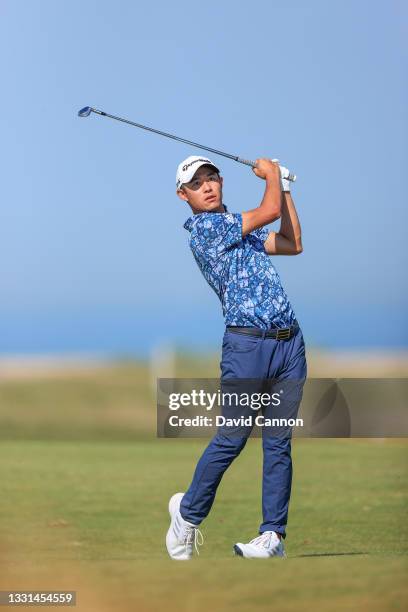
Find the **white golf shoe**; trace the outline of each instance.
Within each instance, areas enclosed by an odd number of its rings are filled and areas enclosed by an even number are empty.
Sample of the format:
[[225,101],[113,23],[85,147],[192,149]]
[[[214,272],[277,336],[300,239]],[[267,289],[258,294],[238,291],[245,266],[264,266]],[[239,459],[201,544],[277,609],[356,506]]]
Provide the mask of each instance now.
[[236,555],[242,556],[246,558],[269,558],[274,556],[281,557],[285,556],[284,546],[282,541],[274,531],[266,531],[246,544],[240,543],[235,544],[233,548]]
[[171,558],[177,560],[190,560],[193,555],[194,548],[199,555],[198,546],[203,544],[203,537],[198,527],[184,520],[181,515],[179,510],[181,501],[185,493],[176,493],[170,498],[169,505],[169,510],[171,521],[169,529],[166,536],[166,547]]

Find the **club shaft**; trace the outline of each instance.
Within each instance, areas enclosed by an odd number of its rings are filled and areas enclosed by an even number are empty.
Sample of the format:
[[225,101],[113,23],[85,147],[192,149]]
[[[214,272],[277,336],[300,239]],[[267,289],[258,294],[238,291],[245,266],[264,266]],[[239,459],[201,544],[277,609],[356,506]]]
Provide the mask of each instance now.
[[[209,147],[200,144],[162,131],[119,117],[91,107],[91,112],[125,123],[160,135],[192,146],[227,158],[252,167],[257,166],[254,161],[244,159],[222,151]],[[287,179],[293,182],[296,178],[295,175],[290,174]]]

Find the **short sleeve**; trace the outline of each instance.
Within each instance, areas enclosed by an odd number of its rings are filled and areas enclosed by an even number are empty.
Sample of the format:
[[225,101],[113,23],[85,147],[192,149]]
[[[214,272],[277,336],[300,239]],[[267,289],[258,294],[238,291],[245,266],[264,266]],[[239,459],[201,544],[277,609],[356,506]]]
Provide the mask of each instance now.
[[255,235],[258,238],[263,242],[265,242],[270,232],[266,227],[262,227],[252,231],[251,234]]
[[217,257],[226,251],[242,242],[242,215],[238,213],[204,213],[199,215],[193,226],[191,233],[191,244],[194,249],[205,253],[207,257]]

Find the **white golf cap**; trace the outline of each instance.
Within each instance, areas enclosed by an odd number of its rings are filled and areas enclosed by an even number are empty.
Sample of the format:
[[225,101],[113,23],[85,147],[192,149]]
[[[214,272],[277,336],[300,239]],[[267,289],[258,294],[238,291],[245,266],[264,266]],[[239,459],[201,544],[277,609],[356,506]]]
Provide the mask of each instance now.
[[204,165],[210,165],[214,167],[217,172],[219,172],[219,170],[211,160],[207,158],[200,156],[190,156],[180,163],[177,169],[176,180],[176,186],[178,190],[182,184],[190,182],[198,168]]

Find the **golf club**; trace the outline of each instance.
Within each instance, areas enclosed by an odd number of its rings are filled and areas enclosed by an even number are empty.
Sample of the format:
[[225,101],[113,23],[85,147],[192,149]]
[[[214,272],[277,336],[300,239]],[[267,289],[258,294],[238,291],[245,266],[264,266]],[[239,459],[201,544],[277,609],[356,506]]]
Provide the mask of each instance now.
[[[249,166],[254,167],[256,166],[256,162],[248,160],[202,145],[158,130],[153,128],[142,125],[120,117],[112,115],[92,107],[86,106],[78,112],[78,117],[88,117],[91,112],[120,121],[139,128],[147,130],[172,139],[210,152],[218,155],[223,156]],[[295,181],[297,176],[291,173],[286,178],[291,181]]]

